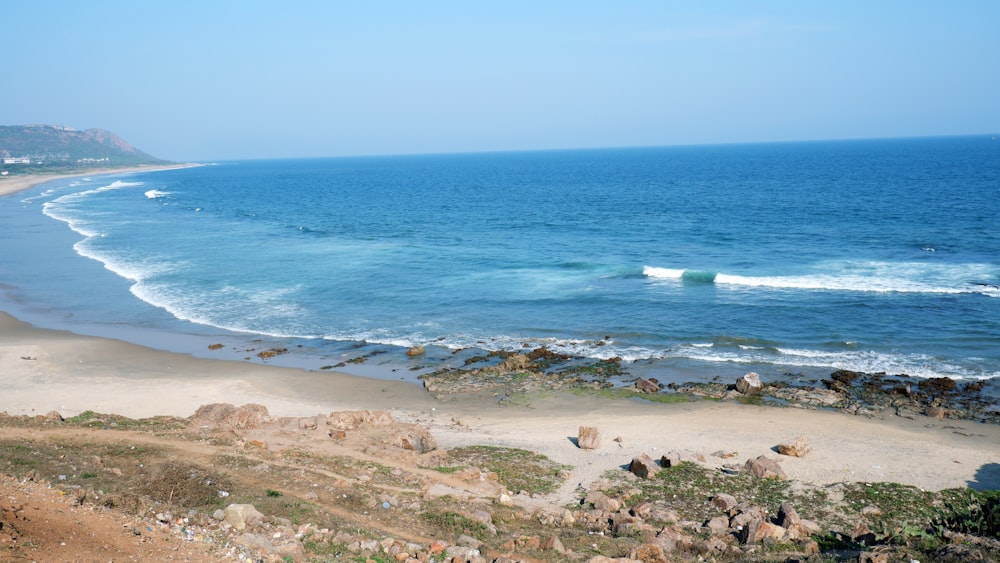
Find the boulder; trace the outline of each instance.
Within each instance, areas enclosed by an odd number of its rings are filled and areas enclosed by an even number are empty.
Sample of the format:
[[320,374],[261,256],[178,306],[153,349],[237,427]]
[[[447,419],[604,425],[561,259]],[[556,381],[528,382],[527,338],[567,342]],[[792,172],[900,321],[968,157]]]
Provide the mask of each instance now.
[[757,395],[761,394],[763,386],[761,382],[759,374],[755,372],[751,372],[746,374],[736,381],[736,387],[737,391],[745,395]]
[[787,476],[779,465],[777,461],[762,455],[754,459],[748,459],[745,465],[746,469],[759,478],[776,478],[782,480],[786,480]]
[[812,447],[803,436],[799,436],[793,441],[782,443],[777,446],[778,453],[782,455],[797,457],[803,457],[808,453],[812,451]]
[[577,444],[579,448],[589,450],[594,450],[600,447],[601,436],[599,431],[596,427],[580,426],[578,432],[578,439]]
[[591,491],[585,498],[585,503],[593,505],[596,510],[598,510],[610,513],[618,512],[622,508],[622,503],[618,499],[610,497],[603,492],[599,491]]
[[940,407],[934,406],[930,406],[926,408],[926,416],[933,418],[937,420],[942,420],[947,417],[947,413],[946,409]]
[[636,381],[635,386],[637,390],[643,393],[651,394],[659,392],[659,387],[658,383],[649,379],[640,378]]
[[715,535],[725,533],[729,527],[729,518],[721,515],[712,518],[706,522],[704,526],[710,530],[711,534]]
[[229,524],[235,529],[239,531],[245,530],[248,526],[252,526],[261,520],[264,516],[251,504],[231,504],[224,509],[224,522]]
[[412,357],[425,355],[425,349],[423,346],[417,345],[412,347],[407,350],[406,355]]
[[545,551],[553,551],[560,554],[566,554],[566,549],[562,543],[558,536],[552,535],[543,540],[540,545],[540,548]]
[[753,522],[747,529],[747,534],[745,543],[750,544],[758,544],[769,540],[777,542],[783,540],[786,534],[786,530],[779,526],[766,521]]
[[630,558],[645,563],[667,563],[671,560],[667,558],[662,547],[656,544],[641,544],[630,556]]
[[646,454],[641,455],[633,458],[629,465],[629,471],[641,478],[650,478],[658,472],[659,468],[654,460]]
[[712,497],[712,505],[722,512],[728,513],[736,507],[738,503],[735,497],[725,493],[721,493]]
[[793,525],[801,523],[801,519],[796,511],[789,502],[784,502],[779,506],[778,517],[778,524],[787,529]]
[[394,442],[396,446],[402,449],[412,451],[421,454],[437,449],[437,443],[426,428],[414,425],[410,428],[398,434]]

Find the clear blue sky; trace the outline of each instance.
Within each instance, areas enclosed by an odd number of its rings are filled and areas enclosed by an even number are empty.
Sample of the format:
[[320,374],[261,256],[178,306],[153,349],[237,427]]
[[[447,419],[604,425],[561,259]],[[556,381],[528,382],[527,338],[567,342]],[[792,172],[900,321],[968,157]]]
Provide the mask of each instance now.
[[1000,1],[827,1],[723,2],[663,1],[344,2],[164,1],[0,1],[0,124],[48,123],[110,129],[149,153],[173,161],[716,143],[990,133],[1000,133]]

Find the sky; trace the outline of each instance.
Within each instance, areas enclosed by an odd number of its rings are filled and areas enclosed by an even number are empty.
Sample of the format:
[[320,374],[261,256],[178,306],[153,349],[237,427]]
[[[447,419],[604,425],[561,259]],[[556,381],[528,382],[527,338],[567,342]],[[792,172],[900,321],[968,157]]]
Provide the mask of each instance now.
[[994,0],[940,1],[562,1],[294,1],[38,1],[0,0],[0,125],[47,123],[110,130],[155,157],[183,161],[674,145],[1000,133],[1000,3]]

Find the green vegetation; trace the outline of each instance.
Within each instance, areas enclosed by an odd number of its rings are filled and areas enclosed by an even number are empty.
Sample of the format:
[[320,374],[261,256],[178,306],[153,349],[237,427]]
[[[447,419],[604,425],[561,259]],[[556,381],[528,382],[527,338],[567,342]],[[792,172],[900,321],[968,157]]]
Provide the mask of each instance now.
[[946,503],[944,507],[935,516],[933,523],[934,530],[939,533],[947,530],[1000,540],[1000,491],[989,491],[981,492],[971,490],[965,491]]
[[428,510],[421,514],[421,518],[429,524],[451,535],[452,538],[456,538],[461,535],[469,535],[481,540],[485,540],[489,536],[490,531],[487,525],[481,522],[474,520],[455,512],[449,511],[438,511]]
[[[448,458],[452,466],[476,466],[496,474],[499,482],[510,491],[515,492],[525,491],[532,494],[539,493],[544,494],[554,491],[563,481],[559,473],[570,468],[554,462],[542,455],[521,449],[489,446],[469,446],[448,451]],[[442,471],[441,467],[436,470]]]

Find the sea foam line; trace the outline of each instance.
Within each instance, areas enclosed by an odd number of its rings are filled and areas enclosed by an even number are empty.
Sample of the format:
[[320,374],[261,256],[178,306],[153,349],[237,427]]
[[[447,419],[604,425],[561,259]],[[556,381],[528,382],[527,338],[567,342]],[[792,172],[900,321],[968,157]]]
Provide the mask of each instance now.
[[[963,265],[956,269],[959,276],[965,276],[964,281],[948,280],[959,285],[941,285],[947,281],[941,280],[937,283],[928,283],[900,277],[881,277],[877,275],[859,275],[855,274],[839,275],[824,274],[796,276],[746,276],[727,274],[719,272],[685,269],[675,269],[643,266],[643,274],[650,279],[705,283],[723,286],[780,289],[840,291],[886,293],[981,294],[992,297],[1000,297],[1000,287],[989,283],[979,283],[968,279],[983,276],[981,265]],[[891,265],[884,264],[873,270],[880,274],[885,270],[891,270]],[[900,270],[907,270],[901,264]]]

